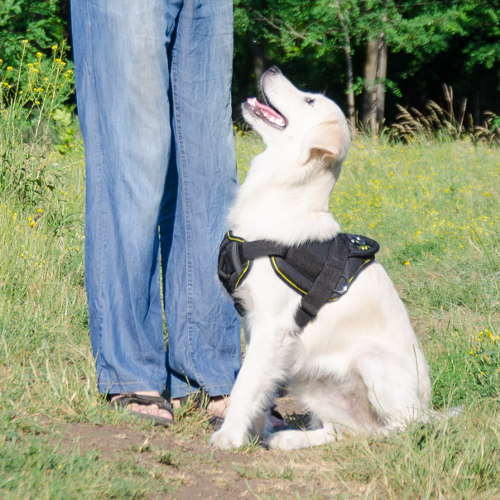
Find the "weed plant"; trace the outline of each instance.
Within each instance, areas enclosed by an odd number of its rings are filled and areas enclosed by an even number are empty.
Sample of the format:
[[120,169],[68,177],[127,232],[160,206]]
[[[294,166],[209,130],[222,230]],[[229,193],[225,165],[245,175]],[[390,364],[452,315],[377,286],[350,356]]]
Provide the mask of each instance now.
[[459,107],[458,116],[455,112],[453,89],[447,85],[443,85],[444,100],[447,106],[444,107],[432,100],[428,101],[423,112],[413,107],[409,109],[397,105],[398,113],[395,123],[385,132],[388,136],[397,140],[409,142],[434,140],[445,141],[464,139],[500,144],[500,118],[491,112],[485,112],[481,124],[475,124],[471,115],[466,113],[467,105],[467,100],[463,100]]
[[65,48],[54,45],[52,49],[52,57],[48,58],[38,51],[33,57],[28,49],[29,41],[23,39],[21,56],[18,61],[9,63],[0,59],[0,188],[11,197],[17,197],[25,204],[36,205],[37,201],[44,198],[47,190],[54,190],[60,171],[49,167],[54,146],[64,153],[72,141],[75,132],[72,115],[67,108],[67,102],[74,89],[73,72],[64,59]]

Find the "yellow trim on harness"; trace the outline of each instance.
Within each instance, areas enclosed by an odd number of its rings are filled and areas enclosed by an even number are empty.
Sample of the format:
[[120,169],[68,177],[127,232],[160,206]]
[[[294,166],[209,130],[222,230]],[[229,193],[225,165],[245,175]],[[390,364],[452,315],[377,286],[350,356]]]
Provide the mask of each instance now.
[[[347,285],[349,286],[363,268],[368,264],[372,262],[372,259],[366,259],[358,268],[348,281]],[[328,302],[332,302],[336,301],[340,299],[342,295],[338,295],[340,296],[334,297],[329,299]]]
[[241,243],[245,243],[245,240],[241,238],[235,237],[230,234],[230,232],[229,230],[226,234],[229,240],[236,241]]
[[246,273],[248,270],[250,266],[250,261],[248,261],[245,267],[240,275],[237,280],[234,287],[236,289],[238,286],[243,277]]
[[[292,287],[297,290],[304,295],[308,295],[308,292],[304,290],[299,287],[286,276],[279,268],[275,260],[275,256],[270,256],[270,259],[275,270],[282,278],[285,281]],[[358,268],[354,274],[348,281],[347,285],[350,285],[357,276],[360,271],[368,264],[372,262],[372,259],[366,259]],[[329,299],[328,302],[333,302],[339,299],[342,296],[338,296]],[[244,271],[238,279],[237,285],[248,268],[248,264]]]
[[[248,261],[245,267],[242,272],[239,276],[234,286],[234,289],[236,289],[240,283],[250,266],[251,261]],[[226,236],[227,234],[228,239],[232,241],[236,241],[240,243],[245,243],[245,240],[241,238],[235,237],[231,235],[230,231],[227,231]]]
[[304,295],[307,295],[307,292],[298,287],[295,283],[294,283],[285,275],[284,275],[278,267],[274,256],[269,257],[271,258],[272,264],[276,272],[291,286],[297,290]]

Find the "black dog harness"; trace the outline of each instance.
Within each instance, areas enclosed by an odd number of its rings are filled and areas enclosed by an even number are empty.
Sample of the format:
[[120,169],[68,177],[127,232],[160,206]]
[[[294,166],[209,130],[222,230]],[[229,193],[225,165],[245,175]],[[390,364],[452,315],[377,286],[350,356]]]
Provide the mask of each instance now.
[[218,266],[219,277],[222,283],[233,299],[240,314],[245,314],[243,306],[234,293],[248,275],[255,259],[268,256],[276,275],[290,287],[303,296],[295,317],[296,324],[302,329],[315,318],[319,310],[325,303],[338,300],[346,293],[350,285],[363,269],[373,262],[379,247],[377,242],[363,236],[340,233],[333,239],[323,242],[308,242],[297,246],[287,247],[268,240],[260,240],[248,242],[228,231],[220,246]]

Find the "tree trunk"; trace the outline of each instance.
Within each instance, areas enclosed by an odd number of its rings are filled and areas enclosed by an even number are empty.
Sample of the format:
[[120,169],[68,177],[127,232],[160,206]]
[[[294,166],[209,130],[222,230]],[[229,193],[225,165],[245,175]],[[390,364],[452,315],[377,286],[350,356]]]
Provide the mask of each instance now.
[[384,117],[385,95],[385,88],[384,84],[387,72],[387,45],[385,39],[385,34],[381,32],[378,38],[373,40],[369,40],[367,44],[364,74],[364,88],[362,114],[362,122],[365,128],[375,134],[380,130]]
[[343,47],[345,55],[347,79],[347,119],[353,134],[356,130],[355,105],[354,86],[354,75],[352,61],[352,54],[351,43],[349,33],[348,24],[343,14],[338,0],[334,1],[338,17],[341,23],[344,37],[344,45]]
[[375,128],[376,93],[375,84],[377,67],[378,49],[377,51],[378,41],[376,40],[368,40],[366,50],[366,54],[364,70],[364,86],[362,110],[362,122],[365,129],[373,132]]
[[354,83],[354,76],[352,63],[352,59],[350,47],[346,45],[344,49],[346,61],[347,83],[347,119],[353,132],[356,128],[355,117],[355,99],[353,87]]
[[253,67],[254,74],[257,90],[259,87],[261,78],[265,70],[266,63],[266,59],[264,50],[263,45],[259,43],[254,41],[250,41],[250,45],[252,53]]
[[376,90],[377,94],[376,105],[376,112],[377,134],[380,130],[384,121],[385,107],[385,81],[387,77],[387,56],[388,50],[384,32],[382,32],[379,37],[377,73],[377,81]]

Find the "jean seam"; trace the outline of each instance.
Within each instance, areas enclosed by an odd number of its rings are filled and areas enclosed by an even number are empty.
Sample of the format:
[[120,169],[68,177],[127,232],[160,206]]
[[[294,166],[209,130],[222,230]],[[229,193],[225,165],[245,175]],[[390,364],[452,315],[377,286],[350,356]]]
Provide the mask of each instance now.
[[177,55],[175,45],[177,37],[174,42],[174,46],[172,50],[172,59],[170,76],[172,88],[172,96],[173,100],[172,104],[174,112],[173,115],[175,127],[175,133],[179,154],[177,155],[178,181],[182,186],[181,190],[184,219],[184,245],[186,257],[185,261],[186,283],[186,315],[187,341],[189,348],[189,361],[193,373],[195,374],[197,383],[203,387],[205,384],[202,376],[198,371],[193,361],[193,356],[194,348],[192,340],[192,330],[190,318],[192,314],[192,300],[193,302],[191,263],[191,252],[189,243],[191,228],[191,218],[188,209],[188,199],[187,192],[189,188],[189,182],[186,175],[186,165],[182,132],[182,127],[178,117],[180,112],[178,108],[178,90],[175,82],[176,78]]
[[[94,239],[94,245],[97,238],[99,247],[92,253],[98,258],[96,275],[99,283],[97,292],[95,296],[97,314],[98,318],[98,327],[99,337],[98,349],[96,353],[96,360],[102,369],[103,361],[100,353],[102,349],[103,327],[103,285],[103,258],[105,239],[101,237],[104,233],[102,207],[98,212],[98,218],[97,229],[98,237]],[[102,188],[103,184],[102,177],[102,144],[101,135],[97,133],[97,139],[99,143],[100,168],[93,171],[95,176],[98,171],[97,194],[97,198],[102,200]],[[101,116],[99,107],[97,105],[97,92],[96,75],[93,71],[92,85],[89,85],[89,90],[91,87],[93,94],[93,99],[96,111],[96,120],[101,130]],[[94,47],[93,43],[89,43],[89,56],[92,62],[95,62]],[[87,40],[92,40],[88,22],[85,27]],[[92,19],[88,0],[85,4],[87,11],[87,15],[86,19]]]

